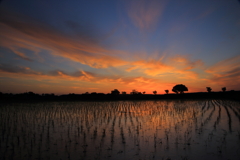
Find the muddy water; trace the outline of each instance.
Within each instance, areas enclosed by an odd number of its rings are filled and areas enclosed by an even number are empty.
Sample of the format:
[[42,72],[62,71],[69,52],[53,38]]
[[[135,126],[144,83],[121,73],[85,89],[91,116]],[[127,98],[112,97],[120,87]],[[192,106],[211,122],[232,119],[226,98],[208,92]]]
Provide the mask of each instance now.
[[125,101],[103,102],[66,102],[7,104],[1,104],[0,109],[0,159],[73,159],[115,159],[119,160],[146,159],[171,159],[188,160],[192,159],[196,160],[209,159],[223,160],[227,159],[238,160],[240,156],[240,102],[221,100],[203,100],[199,101],[185,100],[170,100],[164,101],[160,101]]

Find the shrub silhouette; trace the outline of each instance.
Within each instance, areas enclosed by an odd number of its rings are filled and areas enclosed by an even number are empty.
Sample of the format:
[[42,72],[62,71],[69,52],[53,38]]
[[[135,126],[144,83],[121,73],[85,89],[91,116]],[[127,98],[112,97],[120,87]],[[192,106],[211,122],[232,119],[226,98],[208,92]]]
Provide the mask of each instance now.
[[226,91],[226,87],[223,87],[222,90],[224,93]]
[[165,90],[166,94],[170,93],[169,92],[169,90]]
[[212,87],[206,87],[207,91],[210,93],[212,89],[210,88]]
[[120,93],[117,89],[113,89],[115,90],[111,91],[111,94],[114,95],[119,95]]
[[129,94],[138,94],[138,91],[134,89],[133,89],[131,93]]
[[179,93],[182,94],[185,92],[183,91],[188,91],[188,89],[185,85],[181,84],[177,84],[179,85],[175,85],[172,90],[174,92],[177,94]]
[[124,91],[121,93],[124,95],[128,94]]

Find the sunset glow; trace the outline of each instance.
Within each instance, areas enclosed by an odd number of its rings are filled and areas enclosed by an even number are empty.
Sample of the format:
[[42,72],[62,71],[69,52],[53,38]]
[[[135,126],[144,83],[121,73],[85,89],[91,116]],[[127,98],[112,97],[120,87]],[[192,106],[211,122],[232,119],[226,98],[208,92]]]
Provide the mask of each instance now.
[[185,84],[190,92],[205,92],[207,87],[211,87],[215,91],[220,91],[223,86],[230,90],[240,90],[240,3],[236,0],[227,0],[211,1],[207,0],[199,1],[185,0],[181,1],[173,0],[133,0],[125,1],[99,0],[81,1],[75,0],[65,1],[52,0],[48,1],[36,0],[32,1],[22,0],[2,0],[0,6],[0,92],[9,93],[22,93],[28,91],[39,93],[48,93],[63,94],[74,93],[78,94],[88,92],[110,93],[114,88],[129,93],[134,89],[151,94],[155,90],[162,95],[167,88],[172,93],[172,87],[177,84]]

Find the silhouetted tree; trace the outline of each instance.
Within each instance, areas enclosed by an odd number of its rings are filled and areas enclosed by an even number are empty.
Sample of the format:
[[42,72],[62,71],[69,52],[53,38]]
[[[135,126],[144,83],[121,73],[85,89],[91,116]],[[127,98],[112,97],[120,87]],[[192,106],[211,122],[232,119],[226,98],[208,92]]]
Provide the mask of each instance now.
[[156,89],[154,92],[153,90],[153,94],[156,95],[157,93]]
[[111,91],[111,94],[114,95],[119,95],[120,93],[117,89],[113,89],[115,90]]
[[145,92],[144,90],[143,94],[147,93]]
[[126,95],[126,92],[124,91],[121,93],[124,95]]
[[175,85],[172,90],[174,92],[177,94],[180,92],[181,95],[182,93],[183,95],[184,91],[188,91],[188,89],[185,85],[181,84],[177,84],[179,85]]
[[138,91],[134,89],[133,89],[131,93],[132,94],[138,94]]
[[222,90],[224,93],[226,91],[226,87],[223,87]]
[[169,90],[165,90],[166,94],[170,93],[169,92]]
[[207,91],[210,93],[212,91],[211,87],[206,87]]

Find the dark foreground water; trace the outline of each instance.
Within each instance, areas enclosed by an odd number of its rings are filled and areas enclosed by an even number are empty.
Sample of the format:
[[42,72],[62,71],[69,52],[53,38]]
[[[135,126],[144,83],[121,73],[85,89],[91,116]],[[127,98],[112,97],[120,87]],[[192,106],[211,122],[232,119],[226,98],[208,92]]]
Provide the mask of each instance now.
[[196,101],[186,100],[180,101],[178,100],[170,101],[125,101],[103,102],[63,102],[7,104],[1,104],[0,109],[0,159],[34,159],[55,160],[60,159],[65,160],[69,159],[73,160],[77,159],[86,160],[91,159],[142,160],[158,159],[200,160],[205,159],[228,160],[240,160],[240,102],[224,100],[206,100]]

